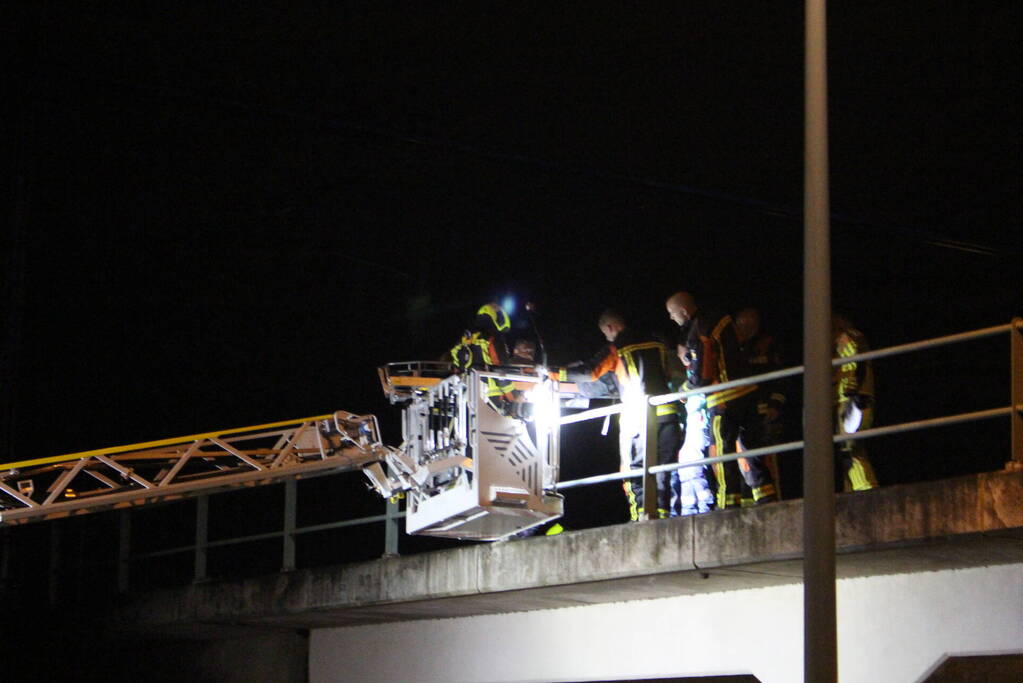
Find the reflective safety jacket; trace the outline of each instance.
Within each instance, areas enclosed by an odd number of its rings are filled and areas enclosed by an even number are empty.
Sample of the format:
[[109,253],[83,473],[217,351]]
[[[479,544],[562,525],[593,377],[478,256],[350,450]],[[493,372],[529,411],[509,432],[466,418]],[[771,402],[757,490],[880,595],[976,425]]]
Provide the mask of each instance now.
[[[633,334],[629,328],[619,333],[615,341],[602,348],[590,361],[560,372],[558,380],[582,382],[596,380],[607,375],[613,377],[619,396],[624,397],[628,390],[640,391],[647,396],[660,395],[670,393],[668,378],[668,350],[665,344],[650,337]],[[680,403],[673,402],[655,407],[658,421],[673,420],[680,411]]]
[[[484,370],[491,367],[504,364],[499,351],[499,346],[494,339],[485,336],[479,332],[468,332],[462,336],[460,343],[451,348],[452,363],[461,371],[472,369]],[[513,382],[496,378],[486,378],[486,396],[490,398],[505,396],[510,396],[513,390]]]
[[[747,356],[750,369],[750,376],[763,374],[784,368],[780,350],[773,336],[769,334],[759,332],[742,347]],[[758,404],[765,404],[779,410],[783,408],[786,402],[785,390],[787,383],[782,380],[769,381],[758,396]]]
[[[689,328],[686,343],[691,359],[687,374],[687,388],[703,387],[751,376],[749,358],[740,348],[731,316],[708,313],[702,309],[698,309]],[[757,385],[753,384],[707,394],[707,408],[721,411],[730,402],[758,391]]]
[[[874,378],[872,365],[869,361],[863,362],[852,361],[834,368],[833,375],[834,401],[837,405],[849,400],[856,395],[867,398],[872,403],[874,396]],[[846,358],[868,351],[869,347],[866,338],[857,328],[840,331],[835,340],[835,357],[840,358]]]

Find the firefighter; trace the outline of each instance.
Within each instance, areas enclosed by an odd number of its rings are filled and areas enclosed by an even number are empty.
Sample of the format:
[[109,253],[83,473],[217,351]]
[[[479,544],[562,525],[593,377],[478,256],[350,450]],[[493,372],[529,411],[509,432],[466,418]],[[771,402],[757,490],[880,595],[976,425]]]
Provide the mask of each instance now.
[[[836,434],[850,434],[872,427],[874,408],[874,379],[872,365],[869,361],[851,361],[834,368],[833,380]],[[844,491],[858,491],[876,488],[878,484],[872,465],[860,440],[839,442],[835,448],[837,461],[836,475],[842,477]],[[832,328],[834,339],[835,358],[847,358],[869,350],[866,338],[844,315],[832,314]]]
[[[734,326],[741,349],[748,359],[751,375],[755,376],[781,369],[783,364],[780,348],[772,334],[763,331],[760,311],[752,306],[739,310],[734,317]],[[784,438],[784,422],[786,399],[784,383],[777,380],[760,386],[756,394],[756,408],[760,421],[761,445],[766,446],[781,444]],[[762,457],[776,485],[779,500],[781,497],[781,485],[777,453]],[[741,486],[743,506],[753,505],[752,493],[744,479]]]
[[[666,345],[650,336],[639,334],[628,328],[624,316],[608,309],[598,318],[598,327],[608,343],[588,362],[579,363],[551,375],[562,381],[589,382],[598,381],[612,383],[625,407],[619,419],[620,462],[622,471],[643,468],[646,440],[644,435],[649,396],[669,393],[668,382],[668,351]],[[682,442],[678,421],[679,404],[674,402],[655,407],[657,423],[657,464],[673,463]],[[642,478],[623,482],[631,521],[638,521],[645,516]],[[657,498],[657,512],[650,517],[670,517],[672,498],[671,486],[672,473],[664,472],[656,474]]]
[[[505,365],[508,354],[505,335],[511,328],[510,318],[501,306],[492,302],[480,307],[477,312],[472,327],[464,332],[460,342],[450,350],[453,365],[460,371],[472,369],[483,370],[496,366]],[[490,377],[486,379],[486,398],[497,411],[506,414],[513,403],[513,382]]]
[[[731,316],[713,314],[697,306],[694,296],[688,292],[677,292],[666,301],[666,308],[671,319],[686,330],[685,344],[690,354],[687,379],[690,388],[702,387],[750,376],[749,364],[740,350]],[[735,453],[740,440],[744,449],[749,450],[761,446],[755,396],[757,385],[747,385],[709,393],[706,398],[716,453],[720,455]],[[776,489],[768,469],[759,458],[739,458],[737,467],[729,463],[718,463],[714,466],[717,482],[716,508],[722,509],[741,506],[740,482],[744,479],[750,488],[755,505],[777,501]]]

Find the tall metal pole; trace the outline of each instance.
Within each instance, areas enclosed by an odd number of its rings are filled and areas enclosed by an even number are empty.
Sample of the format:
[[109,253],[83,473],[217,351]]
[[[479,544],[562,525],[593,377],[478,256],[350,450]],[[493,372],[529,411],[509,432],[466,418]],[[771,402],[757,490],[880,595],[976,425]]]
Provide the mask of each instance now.
[[804,549],[804,682],[833,683],[837,680],[837,644],[835,578],[835,525],[834,462],[832,438],[831,365],[831,296],[828,155],[826,38],[826,0],[806,0],[805,74],[804,265],[804,514],[803,527]]
[[1006,468],[1016,470],[1023,469],[1023,406],[1023,362],[1023,319],[1015,317],[1012,321],[1014,329],[1010,330],[1011,376],[1011,459]]

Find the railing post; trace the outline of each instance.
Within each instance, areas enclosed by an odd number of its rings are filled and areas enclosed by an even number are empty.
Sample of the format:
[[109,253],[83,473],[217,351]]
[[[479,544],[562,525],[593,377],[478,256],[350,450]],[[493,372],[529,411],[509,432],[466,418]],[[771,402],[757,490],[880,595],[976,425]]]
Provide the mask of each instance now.
[[130,552],[131,518],[130,510],[121,510],[118,515],[118,534],[117,583],[118,594],[123,594],[128,591],[130,576]]
[[287,479],[284,484],[285,496],[284,500],[283,545],[282,571],[291,571],[295,569],[296,565],[295,557],[296,553],[295,535],[297,514],[297,481],[293,479]]
[[397,556],[399,553],[399,545],[400,503],[396,497],[391,497],[386,501],[385,523],[384,556]]
[[208,532],[209,500],[209,494],[204,494],[196,497],[196,522],[194,568],[194,582],[206,581],[207,577]]
[[1011,460],[1007,467],[1009,469],[1023,469],[1023,318],[1014,318],[1012,322],[1013,328],[1010,332],[1011,376]]
[[0,557],[0,600],[6,600],[11,590],[10,584],[11,576],[11,559],[12,545],[10,532],[7,528],[0,530],[0,543],[2,543],[2,557]]
[[655,519],[659,518],[656,476],[650,472],[650,468],[657,465],[658,441],[658,429],[656,413],[656,407],[649,404],[648,397],[644,395],[643,400],[646,411],[643,436],[645,443],[643,465],[643,494],[644,519]]
[[56,522],[50,523],[50,556],[48,581],[49,585],[48,598],[50,607],[54,607],[57,603],[59,598],[60,578],[59,573],[61,557],[61,524]]

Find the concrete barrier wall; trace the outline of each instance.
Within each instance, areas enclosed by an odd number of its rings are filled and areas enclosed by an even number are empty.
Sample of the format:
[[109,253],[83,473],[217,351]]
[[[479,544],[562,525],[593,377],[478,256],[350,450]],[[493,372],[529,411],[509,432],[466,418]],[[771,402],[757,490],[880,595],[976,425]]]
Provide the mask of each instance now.
[[[765,683],[791,683],[802,679],[802,585],[791,584],[725,592],[514,613],[321,629],[311,632],[309,670],[311,683],[346,681],[572,681],[752,673]],[[838,581],[840,679],[845,683],[903,683],[922,680],[946,653],[1023,652],[1023,563],[997,566],[859,577]]]

